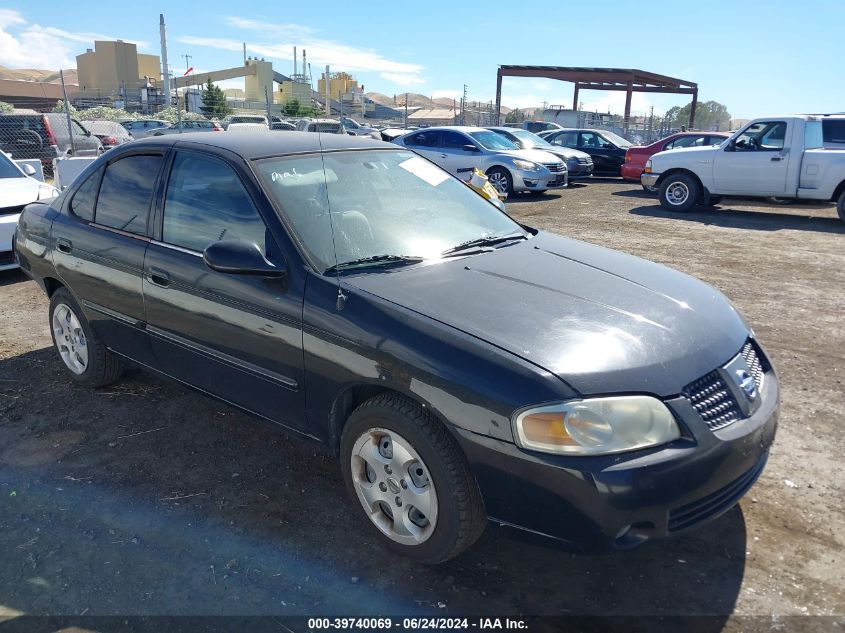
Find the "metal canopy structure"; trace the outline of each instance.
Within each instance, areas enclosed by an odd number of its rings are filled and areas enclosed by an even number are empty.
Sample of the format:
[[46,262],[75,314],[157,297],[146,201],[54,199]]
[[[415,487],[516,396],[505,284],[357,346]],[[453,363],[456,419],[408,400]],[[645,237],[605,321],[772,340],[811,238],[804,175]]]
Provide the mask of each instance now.
[[698,96],[698,88],[697,83],[645,71],[632,69],[573,67],[510,65],[500,65],[497,74],[496,99],[496,114],[501,117],[501,90],[503,77],[525,77],[555,79],[574,83],[573,110],[577,111],[580,90],[605,90],[626,92],[626,97],[624,117],[627,126],[630,116],[632,94],[636,92],[653,93],[688,94],[692,95],[692,104],[689,121],[689,128],[693,129]]

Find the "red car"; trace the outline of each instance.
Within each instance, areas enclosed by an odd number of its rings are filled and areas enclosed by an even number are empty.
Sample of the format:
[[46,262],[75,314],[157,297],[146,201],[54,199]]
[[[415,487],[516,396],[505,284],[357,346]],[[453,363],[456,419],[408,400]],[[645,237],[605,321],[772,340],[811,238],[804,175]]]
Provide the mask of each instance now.
[[[717,132],[681,132],[669,136],[647,146],[633,146],[627,150],[624,163],[621,168],[621,175],[624,180],[640,182],[641,175],[647,161],[651,156],[659,152],[676,148],[714,145],[722,143],[725,139],[729,138],[730,134]],[[643,186],[646,191],[654,192],[653,188]]]

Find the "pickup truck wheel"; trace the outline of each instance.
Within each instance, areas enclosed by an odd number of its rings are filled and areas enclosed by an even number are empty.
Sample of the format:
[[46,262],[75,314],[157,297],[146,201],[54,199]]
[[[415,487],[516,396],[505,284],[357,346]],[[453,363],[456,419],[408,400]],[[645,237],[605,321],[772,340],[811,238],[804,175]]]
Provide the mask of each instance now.
[[677,212],[686,212],[693,208],[697,203],[700,195],[699,186],[695,179],[685,174],[675,174],[666,177],[660,187],[658,196],[662,207],[667,210]]
[[342,433],[340,456],[342,473],[347,490],[354,503],[361,508],[369,526],[385,546],[402,555],[423,563],[433,564],[452,559],[473,544],[481,535],[486,525],[486,518],[478,486],[457,443],[442,424],[425,409],[408,399],[396,394],[382,394],[365,402],[352,413]]
[[509,195],[513,193],[513,182],[510,173],[505,169],[501,167],[492,167],[486,174],[490,183],[496,190],[500,194],[507,194]]
[[49,311],[52,339],[61,359],[75,381],[86,386],[99,387],[115,382],[122,372],[122,363],[120,358],[106,348],[87,320],[70,292],[64,288],[60,288],[51,297]]
[[837,202],[837,210],[839,217],[841,221],[845,222],[845,190],[840,195]]

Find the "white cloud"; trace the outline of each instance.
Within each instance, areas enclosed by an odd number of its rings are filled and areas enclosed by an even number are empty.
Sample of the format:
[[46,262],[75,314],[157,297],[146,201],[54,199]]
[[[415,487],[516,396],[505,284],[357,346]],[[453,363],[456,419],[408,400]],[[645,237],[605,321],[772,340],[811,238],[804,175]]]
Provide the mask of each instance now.
[[[53,70],[61,68],[76,68],[75,55],[84,51],[80,43],[93,46],[94,40],[115,40],[115,37],[101,34],[84,32],[76,33],[52,27],[29,23],[19,11],[8,9],[0,9],[0,65],[15,68],[29,68]],[[146,42],[134,42],[141,48],[146,47]]]
[[[318,32],[310,27],[296,24],[273,24],[237,17],[229,17],[224,20],[229,27],[250,32],[261,40],[257,43],[247,41],[247,52],[254,55],[281,60],[293,60],[293,47],[297,46],[300,61],[303,49],[307,51],[307,59],[314,67],[315,75],[322,71],[322,67],[328,64],[338,70],[366,72],[378,72],[383,79],[403,86],[425,84],[425,79],[421,76],[425,68],[419,64],[388,59],[374,50],[358,47],[319,37]],[[187,35],[176,38],[178,42],[232,51],[242,51],[242,41],[224,38],[211,38]]]

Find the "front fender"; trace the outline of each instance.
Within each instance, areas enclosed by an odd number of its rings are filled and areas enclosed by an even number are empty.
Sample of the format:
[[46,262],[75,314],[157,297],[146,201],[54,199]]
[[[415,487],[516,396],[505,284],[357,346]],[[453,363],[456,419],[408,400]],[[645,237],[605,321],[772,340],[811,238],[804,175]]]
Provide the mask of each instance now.
[[709,191],[714,191],[713,172],[713,164],[718,151],[710,148],[693,148],[691,149],[679,149],[660,152],[651,157],[652,165],[652,173],[660,174],[660,183],[668,174],[683,171],[693,174],[699,181],[703,187]]

